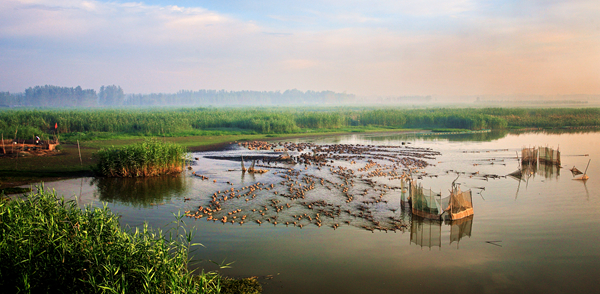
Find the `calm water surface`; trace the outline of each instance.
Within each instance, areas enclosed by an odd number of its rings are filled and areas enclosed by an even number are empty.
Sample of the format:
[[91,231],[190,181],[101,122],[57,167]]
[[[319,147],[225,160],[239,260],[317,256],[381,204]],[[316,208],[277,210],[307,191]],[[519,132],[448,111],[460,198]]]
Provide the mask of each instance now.
[[[194,255],[200,262],[195,265],[209,271],[217,268],[211,261],[232,263],[233,268],[221,270],[223,274],[236,277],[260,276],[265,293],[429,293],[433,292],[456,293],[596,293],[600,274],[600,170],[600,132],[550,134],[546,133],[494,134],[426,137],[409,134],[371,135],[366,134],[296,140],[321,144],[353,144],[399,146],[403,142],[411,142],[406,146],[428,148],[441,152],[425,171],[428,175],[419,180],[424,186],[447,195],[457,171],[463,173],[457,181],[463,190],[473,189],[474,218],[459,223],[435,222],[419,219],[400,209],[399,193],[386,193],[387,203],[378,204],[374,209],[383,216],[391,216],[405,220],[408,227],[403,231],[367,231],[355,225],[342,225],[337,229],[310,225],[300,228],[291,226],[249,223],[242,225],[187,219],[187,225],[196,229],[195,241],[205,245],[196,249]],[[45,184],[63,195],[76,198],[82,204],[102,205],[105,201],[116,214],[122,215],[122,224],[137,226],[146,221],[155,227],[163,227],[175,219],[172,214],[206,205],[215,191],[257,183],[277,183],[282,179],[272,171],[263,175],[241,176],[239,162],[206,158],[205,156],[253,154],[234,145],[230,151],[194,153],[193,171],[208,176],[211,180],[204,181],[188,172],[180,176],[146,180],[83,178]],[[562,169],[542,165],[522,181],[504,176],[520,168],[515,155],[525,146],[559,147],[562,154]],[[588,173],[590,178],[587,182],[575,181],[569,169],[574,166],[583,171],[591,158]],[[390,185],[400,184],[380,177],[378,182]]]

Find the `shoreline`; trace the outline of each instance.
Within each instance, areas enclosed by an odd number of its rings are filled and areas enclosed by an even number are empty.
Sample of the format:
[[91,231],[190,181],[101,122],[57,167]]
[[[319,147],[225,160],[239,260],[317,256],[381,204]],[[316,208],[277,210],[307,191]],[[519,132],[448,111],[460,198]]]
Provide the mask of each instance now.
[[[187,147],[188,152],[223,151],[230,145],[238,142],[251,141],[282,141],[292,139],[297,139],[311,137],[325,137],[356,134],[367,134],[371,135],[397,133],[402,134],[427,131],[422,129],[414,130],[398,129],[386,131],[379,130],[371,132],[367,131],[361,132],[343,132],[321,133],[314,133],[291,134],[287,136],[266,137],[254,139],[243,139],[247,136],[240,136],[239,140],[228,141],[203,145],[193,145]],[[45,171],[33,170],[31,171],[21,171],[23,179],[19,179],[18,175],[14,180],[9,176],[4,179],[0,184],[0,190],[7,188],[21,187],[21,186],[43,182],[51,182],[77,178],[95,176],[92,170],[67,171]],[[44,174],[59,174],[51,176],[44,176]],[[67,154],[60,154],[63,156]],[[69,156],[76,156],[72,154]],[[77,156],[77,162],[79,161]]]

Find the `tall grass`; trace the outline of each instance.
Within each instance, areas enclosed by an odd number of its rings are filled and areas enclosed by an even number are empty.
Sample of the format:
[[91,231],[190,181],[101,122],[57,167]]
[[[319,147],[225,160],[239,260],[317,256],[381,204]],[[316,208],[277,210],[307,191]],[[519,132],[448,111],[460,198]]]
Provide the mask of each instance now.
[[146,225],[141,229],[124,231],[119,224],[119,217],[111,212],[107,207],[99,208],[88,207],[81,209],[73,202],[58,198],[54,192],[49,192],[39,188],[38,192],[29,194],[24,200],[0,200],[0,289],[7,293],[216,293],[220,291],[220,277],[215,273],[204,274],[194,278],[187,269],[189,249],[191,245],[192,234],[186,231],[180,216],[173,222],[177,224],[166,234],[159,230],[153,230]]
[[103,176],[112,177],[146,177],[181,172],[184,164],[186,151],[182,146],[169,142],[165,142],[154,139],[150,139],[143,142],[118,148],[114,147],[100,149],[96,155],[98,160],[96,171]]
[[509,127],[528,127],[551,128],[566,126],[600,126],[600,108],[550,108],[527,109],[523,108],[433,108],[429,109],[385,108],[346,108],[342,107],[312,108],[271,107],[269,108],[175,108],[115,109],[79,110],[0,110],[0,131],[13,134],[16,127],[30,127],[31,133],[42,131],[49,134],[54,134],[54,127],[57,123],[59,135],[78,134],[67,138],[76,139],[92,139],[106,133],[151,136],[220,135],[217,133],[230,131],[260,134],[280,134],[299,133],[317,129],[338,129],[348,127],[362,127],[371,126],[401,128],[455,128],[476,130],[485,129],[503,129]]

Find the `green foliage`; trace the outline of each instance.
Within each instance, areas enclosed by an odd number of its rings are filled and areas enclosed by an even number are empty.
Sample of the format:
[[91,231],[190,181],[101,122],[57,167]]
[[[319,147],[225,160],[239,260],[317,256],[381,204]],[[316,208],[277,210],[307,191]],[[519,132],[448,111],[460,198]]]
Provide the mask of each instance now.
[[600,126],[600,108],[583,108],[579,109],[571,108],[549,108],[545,109],[537,108],[487,108],[481,110],[482,113],[490,115],[506,121],[508,127],[516,127],[559,128],[567,126],[571,127],[592,126]]
[[109,177],[146,177],[181,172],[185,161],[186,151],[182,146],[169,142],[165,142],[154,139],[150,139],[140,143],[130,145],[120,148],[113,147],[100,149],[96,155],[98,160],[96,171],[101,175]]
[[270,108],[167,108],[75,110],[0,110],[0,129],[6,133],[18,127],[27,126],[53,136],[55,123],[58,123],[58,134],[69,140],[86,140],[107,138],[126,135],[145,136],[211,136],[249,134],[285,134],[367,127],[390,128],[450,128],[476,130],[521,127],[553,128],[568,126],[600,126],[600,109],[593,108],[575,109],[551,109],[487,108],[447,109],[443,108],[427,109],[377,108],[307,108],[274,107]]
[[152,230],[146,224],[140,229],[125,231],[119,225],[118,216],[111,213],[107,207],[99,208],[88,207],[81,209],[72,201],[66,202],[63,198],[59,199],[54,192],[48,192],[39,187],[39,192],[30,194],[23,200],[0,200],[0,288],[7,293],[23,292],[28,293],[218,293],[221,278],[215,273],[203,274],[195,279],[187,269],[188,253],[191,244],[192,234],[185,231],[181,215],[174,221],[176,225],[168,235],[159,230]]
[[19,127],[13,126],[8,127],[4,128],[0,131],[5,140],[10,140],[15,139],[15,134],[17,140],[32,140],[36,135],[45,140],[49,136],[39,129],[38,128],[26,125],[24,125]]

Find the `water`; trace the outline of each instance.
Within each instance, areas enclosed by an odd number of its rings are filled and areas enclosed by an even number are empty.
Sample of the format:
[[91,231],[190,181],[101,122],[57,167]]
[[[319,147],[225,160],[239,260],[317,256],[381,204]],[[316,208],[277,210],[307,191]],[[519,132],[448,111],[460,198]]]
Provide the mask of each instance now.
[[[389,146],[400,146],[402,142],[410,142],[409,147],[431,148],[442,153],[434,159],[427,160],[431,165],[423,171],[427,173],[420,181],[424,186],[447,195],[457,171],[464,173],[457,180],[463,190],[473,189],[474,217],[461,223],[433,222],[416,218],[399,208],[399,192],[390,191],[384,197],[388,202],[372,205],[373,212],[383,219],[392,216],[407,222],[405,231],[369,231],[360,227],[361,222],[350,217],[339,217],[340,227],[307,225],[302,228],[282,225],[283,220],[307,210],[296,206],[278,215],[282,222],[276,226],[263,222],[262,226],[250,220],[245,225],[187,219],[188,226],[196,229],[195,241],[205,245],[197,248],[193,255],[202,262],[193,264],[208,271],[218,268],[210,261],[232,263],[232,268],[221,270],[223,274],[236,277],[259,276],[266,293],[359,293],[367,291],[375,293],[420,293],[438,291],[449,293],[479,292],[580,293],[595,292],[600,271],[600,251],[597,244],[600,233],[600,198],[597,192],[600,182],[599,152],[595,146],[600,146],[600,132],[551,133],[483,134],[454,136],[420,137],[411,134],[359,135],[297,139],[293,141],[321,144],[355,144]],[[201,205],[206,206],[215,191],[241,187],[259,182],[276,184],[283,179],[274,170],[262,175],[241,175],[239,162],[206,158],[206,156],[235,156],[262,153],[258,151],[245,151],[234,146],[230,151],[194,153],[193,171],[209,177],[204,181],[188,172],[181,176],[146,180],[76,179],[45,184],[61,194],[74,197],[82,204],[102,205],[104,201],[115,213],[122,215],[122,224],[136,226],[146,221],[155,227],[162,227],[174,220],[173,213],[196,209]],[[515,153],[528,146],[560,147],[563,169],[541,167],[523,181],[504,176],[520,168]],[[264,191],[251,201],[236,200],[245,212],[251,207],[258,207],[276,197]],[[573,165],[583,171],[591,158],[588,173],[591,178],[587,182],[575,181],[569,170]],[[307,197],[315,197],[334,201],[338,195],[321,187],[307,193]],[[333,179],[326,171],[304,170],[298,166],[302,172],[318,174],[327,179]],[[380,176],[377,181],[391,186],[398,182]],[[353,168],[364,165],[359,161]]]

